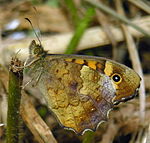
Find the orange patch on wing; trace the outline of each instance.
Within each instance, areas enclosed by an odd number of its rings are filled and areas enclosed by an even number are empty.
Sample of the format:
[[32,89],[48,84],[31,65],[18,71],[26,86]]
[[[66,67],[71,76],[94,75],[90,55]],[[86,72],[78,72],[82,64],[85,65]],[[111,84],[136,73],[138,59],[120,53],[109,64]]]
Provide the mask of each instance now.
[[65,59],[65,61],[70,62],[72,62],[73,59],[71,58],[67,58],[69,59]]
[[103,69],[104,67],[104,65],[103,65],[99,63],[96,65],[98,69]]
[[113,73],[113,64],[111,62],[108,61],[105,63],[105,67],[104,72],[107,76],[111,76]]
[[84,64],[84,60],[82,59],[77,59],[73,62],[80,64]]
[[87,64],[90,68],[95,69],[96,69],[96,63],[98,62],[94,61],[87,61]]

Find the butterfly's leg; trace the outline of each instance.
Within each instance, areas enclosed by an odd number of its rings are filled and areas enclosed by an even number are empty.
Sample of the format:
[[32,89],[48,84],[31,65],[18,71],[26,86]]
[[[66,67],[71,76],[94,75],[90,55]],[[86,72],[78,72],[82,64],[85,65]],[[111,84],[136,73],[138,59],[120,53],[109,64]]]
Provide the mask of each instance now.
[[29,85],[33,80],[35,78],[33,78],[30,80],[26,83],[24,83],[26,84],[22,86],[22,89],[26,89],[24,88]]
[[43,71],[43,67],[42,67],[38,76],[37,76],[35,84],[32,86],[36,86],[38,83],[41,77]]

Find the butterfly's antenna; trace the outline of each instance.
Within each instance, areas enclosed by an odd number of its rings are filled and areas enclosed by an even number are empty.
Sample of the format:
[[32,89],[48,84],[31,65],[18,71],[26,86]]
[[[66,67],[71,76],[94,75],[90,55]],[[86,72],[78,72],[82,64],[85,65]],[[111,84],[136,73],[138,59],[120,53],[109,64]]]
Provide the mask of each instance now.
[[33,30],[35,35],[37,38],[40,44],[40,47],[42,45],[40,40],[35,30],[31,21],[27,18],[25,18],[30,24]]
[[15,59],[17,59],[17,57],[19,53],[21,50],[20,48],[15,54],[13,57]]
[[15,59],[21,50],[20,48],[15,54],[14,58],[15,56]]
[[37,8],[33,6],[34,12],[35,10],[36,20],[37,25],[38,29],[38,32],[40,39],[42,37],[41,34],[40,30],[39,29],[40,29],[39,24],[39,14],[37,9],[35,9]]

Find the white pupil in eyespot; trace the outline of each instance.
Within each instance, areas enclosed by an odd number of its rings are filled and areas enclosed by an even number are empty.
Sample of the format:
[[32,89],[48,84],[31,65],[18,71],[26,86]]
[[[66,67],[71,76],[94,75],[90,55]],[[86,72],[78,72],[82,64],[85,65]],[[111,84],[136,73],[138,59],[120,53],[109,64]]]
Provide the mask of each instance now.
[[114,75],[113,78],[114,81],[116,82],[120,81],[120,77],[118,75]]

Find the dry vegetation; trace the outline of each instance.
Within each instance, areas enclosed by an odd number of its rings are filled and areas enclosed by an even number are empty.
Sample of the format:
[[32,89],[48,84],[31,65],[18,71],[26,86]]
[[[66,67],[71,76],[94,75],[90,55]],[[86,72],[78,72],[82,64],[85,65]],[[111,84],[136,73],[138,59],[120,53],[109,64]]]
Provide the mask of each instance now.
[[[99,56],[104,56],[113,59],[129,66],[139,73],[142,79],[139,96],[132,100],[126,103],[120,104],[113,109],[110,113],[108,122],[102,123],[94,134],[88,132],[82,136],[77,136],[74,132],[62,129],[51,112],[46,107],[45,101],[39,93],[32,88],[22,92],[21,109],[20,107],[21,118],[21,122],[19,134],[20,136],[20,143],[24,142],[55,143],[66,143],[70,142],[75,143],[126,143],[145,143],[150,143],[150,63],[150,2],[147,0],[84,0],[69,0],[73,2],[73,6],[66,0],[59,1],[57,0],[53,0],[53,6],[50,0],[42,3],[42,0],[36,5],[37,12],[35,11],[31,2],[27,1],[10,2],[1,0],[0,11],[0,65],[0,142],[4,142],[6,139],[7,105],[8,83],[8,66],[12,56],[16,55],[23,61],[27,59],[28,55],[28,47],[31,41],[36,38],[30,34],[33,30],[28,22],[24,18],[28,17],[32,22],[35,28],[39,28],[42,34],[40,38],[45,50],[48,50],[49,53],[64,53],[70,40],[81,21],[84,17],[87,9],[86,5],[90,3],[90,6],[95,7],[96,2],[95,14],[75,50],[77,54],[87,54]],[[15,40],[13,34],[17,32],[24,32],[25,37],[23,39]],[[108,12],[101,4],[111,9],[122,17],[120,18]],[[17,20],[18,25],[14,28],[8,28],[14,20]],[[128,23],[121,18],[127,17]],[[145,30],[142,33],[139,29]]]

